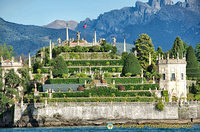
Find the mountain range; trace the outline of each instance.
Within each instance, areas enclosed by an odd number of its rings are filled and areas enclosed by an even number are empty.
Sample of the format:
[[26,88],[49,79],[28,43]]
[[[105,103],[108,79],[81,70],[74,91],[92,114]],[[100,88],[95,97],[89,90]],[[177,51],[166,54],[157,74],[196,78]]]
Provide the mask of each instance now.
[[125,7],[118,10],[114,10],[100,14],[97,18],[92,20],[87,18],[79,23],[72,21],[68,21],[56,20],[53,22],[44,26],[25,25],[8,22],[0,18],[0,43],[5,43],[13,46],[15,51],[20,55],[22,53],[27,54],[30,49],[34,53],[40,48],[44,45],[45,46],[49,46],[49,41],[51,38],[55,44],[60,36],[62,40],[66,40],[66,33],[65,28],[67,23],[70,29],[69,32],[70,38],[76,38],[76,31],[82,31],[81,35],[84,35],[85,29],[83,29],[83,25],[87,24],[86,33],[87,37],[87,41],[92,41],[94,34],[94,28],[97,32],[97,39],[104,38],[109,42],[112,42],[112,37],[115,36],[118,43],[122,43],[125,35],[126,37],[126,42],[132,44],[138,38],[140,34],[145,33],[149,35],[152,39],[155,47],[161,46],[164,51],[171,49],[174,41],[177,36],[181,37],[183,41],[194,47],[198,43],[200,43],[200,0],[185,0],[185,2],[180,2],[174,3],[170,0],[150,0],[147,2],[142,2],[138,1],[135,3],[135,7]]
[[117,37],[117,42],[122,42],[125,35],[127,40],[127,42],[133,44],[136,39],[138,38],[141,33],[147,33],[152,39],[155,47],[161,46],[165,51],[172,47],[174,41],[177,36],[181,36],[182,40],[190,45],[194,46],[198,43],[200,43],[200,0],[187,0],[184,2],[178,2],[175,4],[170,0],[150,0],[146,3],[137,1],[135,4],[135,7],[126,7],[119,10],[113,10],[100,15],[99,15],[97,19],[89,20],[91,19],[87,18],[79,23],[76,28],[77,31],[84,31],[83,26],[86,22],[87,26],[87,32],[91,34],[93,33],[94,29],[96,29],[99,38],[105,38],[109,41],[111,41],[113,36]]
[[68,24],[69,29],[74,30],[75,30],[75,29],[77,26],[78,22],[72,20],[70,21],[58,20],[56,20],[48,24],[43,26],[44,27],[56,29],[60,29],[68,27],[67,26]]
[[[29,25],[25,25],[8,22],[0,18],[0,43],[9,45],[13,46],[15,53],[16,51],[18,55],[22,54],[28,55],[29,49],[32,55],[33,54],[37,52],[37,50],[43,46],[49,46],[49,41],[50,39],[56,44],[59,37],[62,39],[60,40],[66,40],[66,29],[55,29],[37,26]],[[69,33],[71,38],[74,37],[75,39],[76,35],[76,32],[72,30],[69,29]]]

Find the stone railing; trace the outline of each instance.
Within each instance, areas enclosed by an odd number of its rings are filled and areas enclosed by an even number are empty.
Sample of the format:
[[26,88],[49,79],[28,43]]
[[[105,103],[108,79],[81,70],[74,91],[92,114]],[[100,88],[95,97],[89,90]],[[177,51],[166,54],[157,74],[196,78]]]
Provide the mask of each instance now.
[[163,60],[165,59],[161,60],[159,60],[158,63],[161,64],[186,64],[186,60],[184,59],[171,59],[165,60],[167,59]]

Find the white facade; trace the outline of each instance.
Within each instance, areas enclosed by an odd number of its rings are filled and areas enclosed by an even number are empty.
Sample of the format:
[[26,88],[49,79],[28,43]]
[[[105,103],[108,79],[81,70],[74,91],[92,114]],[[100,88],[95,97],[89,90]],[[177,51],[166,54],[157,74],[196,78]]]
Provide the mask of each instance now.
[[[11,61],[9,60],[3,60],[3,57],[1,57],[0,67],[2,70],[2,80],[3,84],[5,84],[5,73],[9,72],[7,71],[13,69],[16,74],[20,77],[21,77],[21,74],[18,73],[18,69],[23,68],[23,65],[21,57],[20,56],[20,61],[19,62],[15,62],[14,59],[14,58],[13,56]],[[23,89],[23,87],[22,86],[18,86],[19,91],[22,91]],[[4,90],[4,85],[3,87]]]
[[163,90],[168,90],[169,99],[170,103],[172,101],[172,97],[184,98],[186,102],[187,95],[186,84],[186,61],[185,57],[182,59],[169,59],[169,57],[168,56],[166,60],[162,59],[160,59],[158,60],[159,72],[162,76],[160,79],[159,83],[159,87]]

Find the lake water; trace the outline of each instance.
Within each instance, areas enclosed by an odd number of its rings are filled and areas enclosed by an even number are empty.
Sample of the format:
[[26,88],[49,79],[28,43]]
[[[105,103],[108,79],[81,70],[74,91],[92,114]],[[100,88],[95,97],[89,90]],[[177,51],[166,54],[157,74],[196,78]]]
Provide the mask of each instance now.
[[111,130],[110,130],[106,127],[72,127],[54,128],[16,128],[0,129],[0,132],[80,132],[78,131],[85,132],[134,132],[143,132],[141,131],[150,132],[164,132],[162,131],[171,132],[200,132],[200,125],[192,125],[192,127],[188,128],[154,128],[150,127],[136,128],[125,128],[114,126],[115,127]]

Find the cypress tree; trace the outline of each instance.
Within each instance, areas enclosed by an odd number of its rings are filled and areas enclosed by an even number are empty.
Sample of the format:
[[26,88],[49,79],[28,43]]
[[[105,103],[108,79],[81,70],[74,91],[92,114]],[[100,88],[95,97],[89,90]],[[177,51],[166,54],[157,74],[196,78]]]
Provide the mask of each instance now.
[[200,77],[200,72],[197,59],[196,57],[192,46],[189,46],[189,48],[187,50],[186,60],[187,62],[186,72],[188,77]]
[[195,53],[196,53],[197,60],[200,62],[200,43],[196,45]]
[[66,74],[67,72],[67,66],[62,56],[57,56],[59,57],[56,57],[53,65],[53,69],[52,70],[54,78],[55,77],[59,77],[57,76],[62,77],[62,74]]
[[179,53],[179,57],[182,58],[183,57],[184,47],[183,42],[179,36],[175,39],[173,46],[171,54],[171,56],[175,56],[173,57],[177,58],[177,53]]
[[135,56],[134,57],[133,53],[129,53],[125,60],[122,71],[122,75],[125,75],[127,73],[132,73],[133,76],[137,75],[141,73],[141,66],[139,62]]

